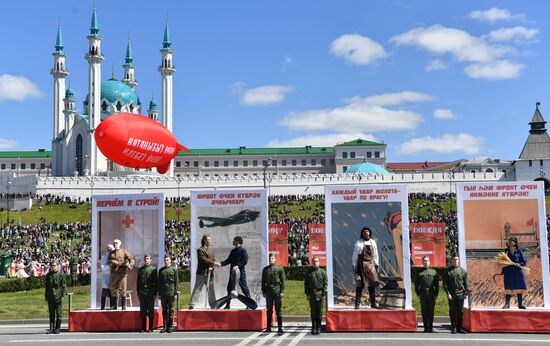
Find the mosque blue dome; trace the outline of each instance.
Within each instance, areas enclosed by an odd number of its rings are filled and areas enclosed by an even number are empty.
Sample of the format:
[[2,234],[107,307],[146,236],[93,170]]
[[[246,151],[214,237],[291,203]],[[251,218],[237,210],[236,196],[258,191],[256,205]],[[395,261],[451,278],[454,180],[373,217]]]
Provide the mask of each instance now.
[[74,90],[70,87],[66,89],[65,99],[70,100],[75,100],[75,95]]
[[388,174],[392,174],[382,167],[382,166],[367,162],[357,164],[350,167],[344,172],[347,173],[369,173]]
[[109,104],[115,104],[119,99],[123,106],[132,103],[136,105],[140,104],[139,98],[133,89],[124,83],[115,79],[110,79],[101,83],[101,100],[105,99]]

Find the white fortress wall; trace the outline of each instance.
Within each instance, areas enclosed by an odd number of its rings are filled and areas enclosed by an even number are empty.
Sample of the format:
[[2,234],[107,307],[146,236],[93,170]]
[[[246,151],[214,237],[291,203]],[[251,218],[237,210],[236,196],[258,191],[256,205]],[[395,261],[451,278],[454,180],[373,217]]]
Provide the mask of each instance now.
[[[188,197],[191,190],[201,189],[234,188],[256,188],[264,186],[264,176],[212,177],[170,177],[148,176],[106,177],[101,176],[75,177],[64,177],[10,176],[10,192],[23,193],[52,194],[84,199],[94,194],[152,193],[157,192],[164,193],[166,197]],[[278,175],[266,176],[266,185],[269,189],[270,195],[307,194],[323,194],[325,185],[383,183],[409,183],[409,192],[426,192],[445,193],[451,190],[455,192],[455,182],[496,181],[513,181],[515,177],[507,176],[500,172],[490,173],[454,173],[453,177],[444,172],[435,172],[431,173],[410,173],[385,175],[377,174],[321,174],[299,175]],[[0,192],[6,192],[7,175],[0,175]]]

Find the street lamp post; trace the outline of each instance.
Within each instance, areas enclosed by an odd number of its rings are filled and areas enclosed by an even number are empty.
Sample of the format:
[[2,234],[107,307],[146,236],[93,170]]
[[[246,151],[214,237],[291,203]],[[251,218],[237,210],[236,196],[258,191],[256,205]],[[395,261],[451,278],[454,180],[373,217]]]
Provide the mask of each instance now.
[[449,169],[449,173],[448,171],[449,177],[449,194],[450,204],[450,208],[449,212],[452,213],[452,205],[453,201],[452,196],[452,179],[454,176],[454,169]]
[[10,188],[11,182],[8,177],[6,188],[7,190],[7,224],[9,227],[10,223],[10,214],[9,216],[10,208]]
[[265,190],[266,186],[266,180],[267,170],[270,165],[271,157],[270,157],[265,161],[263,171],[263,184]]
[[181,212],[180,205],[180,190],[181,178],[179,177],[177,177],[177,195],[178,193],[177,201],[176,212],[178,220],[179,222],[180,220],[180,216]]

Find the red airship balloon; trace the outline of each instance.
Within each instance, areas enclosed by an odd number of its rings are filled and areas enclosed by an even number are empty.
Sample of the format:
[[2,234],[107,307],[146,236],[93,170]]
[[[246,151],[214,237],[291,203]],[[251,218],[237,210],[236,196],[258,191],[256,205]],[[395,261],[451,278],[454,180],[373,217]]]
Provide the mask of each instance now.
[[147,168],[156,167],[158,172],[162,174],[166,173],[169,169],[171,160],[178,154],[179,150],[190,151],[189,149],[178,143],[176,139],[171,132],[158,122],[142,115],[126,113],[120,113],[110,116],[102,121],[95,131],[94,137],[101,152],[110,160],[125,167],[136,168]]

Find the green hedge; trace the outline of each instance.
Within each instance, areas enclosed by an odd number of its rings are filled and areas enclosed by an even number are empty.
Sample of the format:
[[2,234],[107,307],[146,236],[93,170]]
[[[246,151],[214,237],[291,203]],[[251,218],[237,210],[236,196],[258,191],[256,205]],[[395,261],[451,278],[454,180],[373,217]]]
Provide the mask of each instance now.
[[[45,288],[45,277],[31,277],[27,278],[20,278],[0,279],[0,293],[26,291],[34,289]],[[78,276],[78,285],[89,285],[91,276],[88,274],[83,274]],[[71,281],[71,277],[67,274],[66,279],[67,285],[69,286]]]
[[[45,277],[28,277],[30,278],[18,279],[17,278],[11,279],[0,279],[0,293],[11,292],[26,291],[45,287]],[[289,280],[303,281],[306,274],[310,267],[311,266],[285,266],[284,268],[286,279]],[[190,282],[190,269],[178,269],[178,277],[180,282]],[[91,280],[91,274],[83,274],[78,276],[78,285],[89,285]],[[66,279],[68,287],[70,284],[71,278],[68,274]]]

